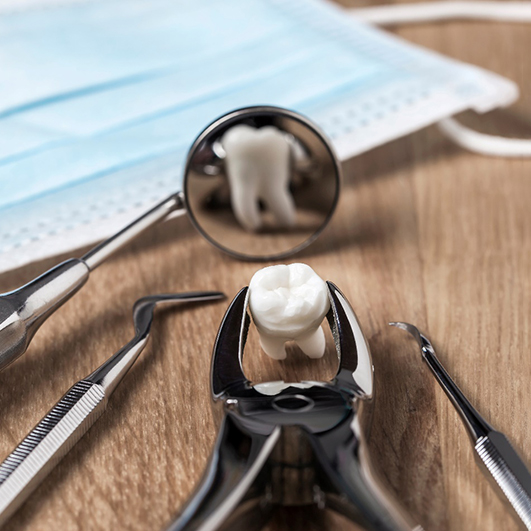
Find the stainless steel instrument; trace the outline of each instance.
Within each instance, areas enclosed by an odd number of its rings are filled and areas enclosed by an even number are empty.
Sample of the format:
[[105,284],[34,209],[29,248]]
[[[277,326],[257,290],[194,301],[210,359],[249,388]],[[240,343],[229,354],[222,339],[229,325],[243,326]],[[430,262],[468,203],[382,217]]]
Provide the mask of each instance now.
[[[119,232],[93,248],[79,259],[75,258],[65,261],[27,284],[11,292],[0,294],[0,371],[24,353],[37,330],[52,313],[77,292],[88,280],[89,274],[118,250],[147,229],[172,215],[187,213],[195,226],[204,237],[214,245],[234,257],[250,260],[269,260],[289,256],[310,244],[323,230],[334,212],[339,194],[340,166],[329,142],[316,126],[299,114],[281,108],[261,106],[241,109],[228,113],[207,126],[191,147],[186,165],[182,192],[172,194]],[[293,194],[300,223],[288,230],[249,232],[235,222],[231,211],[207,204],[207,197],[216,189],[227,184],[223,176],[223,158],[216,147],[222,135],[231,127],[249,123],[256,128],[272,125],[294,138],[293,142],[299,150],[305,149],[305,159],[318,172],[300,182]],[[293,177],[297,177],[297,169],[292,169]],[[206,171],[213,167],[216,171]]]
[[134,338],[91,374],[74,385],[5,460],[0,466],[0,527],[13,514],[58,463],[88,430],[101,415],[105,409],[109,398],[144,348],[148,340],[155,307],[161,303],[195,302],[217,300],[225,297],[221,292],[190,292],[179,294],[168,294],[145,297],[137,301],[133,308],[133,317],[135,332]]
[[389,531],[420,530],[396,504],[378,481],[372,469],[365,437],[370,411],[368,407],[373,399],[373,367],[368,346],[353,310],[345,297],[336,286],[327,282],[331,308],[327,316],[335,341],[339,364],[338,372],[332,381],[305,381],[298,383],[273,382],[253,385],[245,376],[242,369],[242,358],[250,321],[248,313],[248,288],[242,289],[232,302],[221,325],[214,348],[211,373],[211,391],[215,403],[223,409],[224,415],[215,447],[201,483],[175,522],[170,525],[169,531],[261,529],[275,509],[282,505],[315,505],[336,510],[368,530]]
[[531,531],[531,476],[526,466],[503,433],[496,431],[476,410],[457,386],[439,361],[431,343],[414,325],[402,322],[393,322],[389,324],[407,331],[415,338],[421,349],[423,358],[426,363],[460,415],[474,447],[476,460],[502,500],[506,502],[527,529]]

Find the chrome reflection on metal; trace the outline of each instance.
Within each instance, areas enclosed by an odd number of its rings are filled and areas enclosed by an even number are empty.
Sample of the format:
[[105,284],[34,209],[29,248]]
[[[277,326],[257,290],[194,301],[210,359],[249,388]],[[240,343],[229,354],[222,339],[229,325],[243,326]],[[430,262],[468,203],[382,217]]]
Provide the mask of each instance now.
[[504,434],[495,430],[479,413],[471,404],[446,371],[438,359],[431,343],[414,325],[402,322],[393,322],[389,325],[395,326],[408,332],[414,337],[420,347],[423,358],[448,397],[459,413],[474,447],[476,460],[483,472],[489,480],[502,500],[511,508],[527,529],[531,531],[531,474]]
[[[271,260],[287,256],[301,250],[315,239],[328,222],[336,206],[339,192],[339,165],[327,140],[310,121],[295,113],[275,107],[252,107],[232,112],[210,124],[191,147],[184,179],[184,187],[189,197],[181,193],[172,194],[116,234],[96,246],[79,259],[67,260],[17,290],[0,295],[0,369],[1,371],[25,352],[34,334],[46,319],[84,285],[92,271],[138,235],[171,215],[183,215],[189,208],[190,217],[200,232],[213,244],[234,257],[252,260]],[[302,162],[294,178],[294,199],[300,211],[301,222],[289,231],[274,231],[269,233],[251,234],[236,224],[223,208],[208,209],[202,213],[199,206],[204,204],[204,183],[208,188],[213,183],[205,181],[210,158],[215,166],[222,162],[223,152],[219,142],[219,132],[238,124],[251,122],[256,124],[273,123],[285,132]],[[203,176],[198,187],[195,173],[189,169],[197,166],[198,158],[202,160]],[[219,169],[213,173],[221,178]]]
[[327,317],[334,337],[339,363],[338,373],[331,381],[308,381],[297,383],[276,382],[253,385],[243,374],[242,358],[250,321],[248,311],[248,288],[242,289],[232,302],[221,325],[214,347],[211,374],[211,389],[215,404],[223,410],[224,414],[214,451],[201,483],[170,530],[199,530],[260,529],[279,505],[316,505],[321,508],[328,507],[341,513],[368,530],[388,531],[419,530],[388,495],[376,479],[370,462],[365,436],[369,421],[369,406],[373,398],[373,369],[369,348],[350,304],[336,286],[327,282],[331,307]]
[[105,409],[109,398],[144,348],[148,340],[154,313],[155,306],[166,303],[211,301],[223,298],[224,294],[217,292],[192,292],[179,294],[168,294],[145,297],[137,301],[133,308],[133,317],[135,332],[135,337],[90,375],[75,384],[4,461],[0,466],[0,527],[15,512],[64,456],[74,446],[101,415]]

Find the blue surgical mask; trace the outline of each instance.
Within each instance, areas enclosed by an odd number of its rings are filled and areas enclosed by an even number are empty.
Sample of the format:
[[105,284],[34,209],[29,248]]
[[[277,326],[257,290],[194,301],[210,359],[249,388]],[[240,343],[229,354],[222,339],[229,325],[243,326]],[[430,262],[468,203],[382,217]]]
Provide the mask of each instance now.
[[311,117],[330,136],[342,160],[466,109],[483,112],[516,100],[516,85],[494,74],[438,56],[348,17],[335,5],[316,0],[96,0],[6,14],[0,18],[0,210],[3,221],[0,231],[0,271],[101,239],[172,191],[179,191],[183,159],[195,136],[216,117],[235,108],[257,104],[270,104],[290,108]]

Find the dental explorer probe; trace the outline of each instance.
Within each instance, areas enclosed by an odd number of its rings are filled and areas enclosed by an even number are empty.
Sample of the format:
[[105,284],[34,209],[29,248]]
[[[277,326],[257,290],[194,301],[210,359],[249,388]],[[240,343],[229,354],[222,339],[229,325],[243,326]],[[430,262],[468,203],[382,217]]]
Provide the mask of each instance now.
[[0,466],[0,527],[7,521],[59,462],[81,438],[102,414],[105,409],[109,398],[138,357],[148,341],[155,308],[159,304],[165,303],[210,301],[224,298],[224,293],[204,291],[150,296],[139,299],[133,306],[133,318],[135,330],[135,337],[112,356],[90,375],[73,385],[70,389],[5,460]]
[[395,326],[408,332],[412,335],[420,346],[423,358],[439,383],[460,415],[474,446],[476,461],[503,501],[508,501],[510,506],[528,530],[531,530],[531,475],[526,466],[503,433],[494,430],[472,405],[451,378],[438,359],[431,343],[414,325],[402,322],[390,322],[390,326]]

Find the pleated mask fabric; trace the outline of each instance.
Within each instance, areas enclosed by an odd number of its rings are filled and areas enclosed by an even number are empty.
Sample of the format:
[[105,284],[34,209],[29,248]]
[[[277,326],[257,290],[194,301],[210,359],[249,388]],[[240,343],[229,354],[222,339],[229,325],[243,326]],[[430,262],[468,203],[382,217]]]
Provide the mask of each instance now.
[[484,70],[437,55],[345,15],[340,7],[322,0],[88,0],[0,13],[0,214],[3,220],[0,230],[0,272],[91,243],[108,236],[163,197],[181,188],[183,162],[190,144],[203,127],[223,113],[244,106],[261,104],[278,105],[303,113],[316,122],[331,139],[343,160],[469,108],[481,112],[513,103],[519,95],[514,83]]

